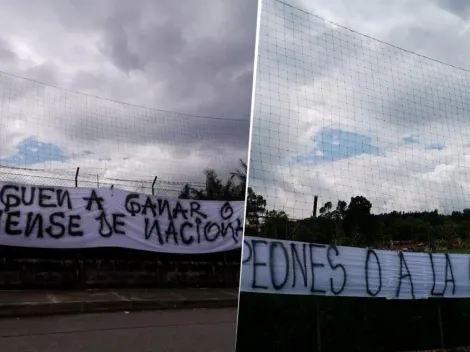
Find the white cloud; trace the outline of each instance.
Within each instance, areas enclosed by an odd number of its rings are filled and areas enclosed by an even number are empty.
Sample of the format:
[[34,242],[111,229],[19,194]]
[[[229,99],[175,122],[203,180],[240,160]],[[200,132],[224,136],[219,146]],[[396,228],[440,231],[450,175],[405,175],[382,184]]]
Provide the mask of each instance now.
[[[374,212],[425,210],[453,211],[469,207],[470,148],[468,148],[470,102],[469,73],[394,48],[282,5],[274,0],[266,0],[263,6],[259,65],[250,176],[250,184],[268,199],[268,207],[282,209],[297,218],[311,215],[314,195],[320,195],[320,203],[362,195],[372,201]],[[423,0],[384,2],[368,0],[354,1],[337,0],[326,2],[302,2],[299,7],[377,38],[455,65],[466,66],[470,54],[465,43],[469,40],[468,22],[437,3]],[[371,144],[383,151],[377,155],[364,154],[320,164],[297,164],[289,161],[295,156],[321,153],[312,138],[324,128],[331,128],[371,137]],[[331,145],[347,143],[347,152],[354,155],[354,150],[363,148],[354,141],[343,141],[334,136]],[[430,150],[425,148],[437,144],[445,146],[443,150]],[[411,134],[418,143],[404,143]]]
[[[54,172],[58,169],[71,170],[78,166],[112,177],[136,179],[152,177],[156,174],[175,181],[200,180],[204,168],[215,168],[224,176],[236,166],[240,157],[246,161],[256,20],[256,3],[250,0],[233,3],[207,0],[195,4],[191,1],[176,5],[166,1],[140,0],[129,6],[125,1],[63,1],[47,0],[39,6],[34,0],[0,1],[0,70],[9,73],[72,90],[147,107],[140,108],[85,96],[38,84],[0,73],[0,159],[16,155],[21,142],[33,135],[39,142],[56,144],[71,159],[64,163],[48,161],[33,167]],[[243,120],[238,122],[198,118],[157,111],[150,108],[200,115]]]

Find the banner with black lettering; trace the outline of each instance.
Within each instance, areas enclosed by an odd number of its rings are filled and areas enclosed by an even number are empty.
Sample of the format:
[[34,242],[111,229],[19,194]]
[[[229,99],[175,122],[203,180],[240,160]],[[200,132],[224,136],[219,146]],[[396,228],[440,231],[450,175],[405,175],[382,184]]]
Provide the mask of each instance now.
[[244,202],[186,200],[139,194],[117,189],[101,188],[69,188],[23,185],[0,182],[0,245],[45,248],[72,248],[117,247],[168,253],[208,253],[225,251],[240,248],[243,232]]
[[335,246],[253,237],[244,237],[243,260],[240,291],[264,293],[364,297],[377,297],[391,299],[424,299],[433,297],[448,298],[461,298],[470,297],[470,255],[462,254],[428,253],[407,252]]

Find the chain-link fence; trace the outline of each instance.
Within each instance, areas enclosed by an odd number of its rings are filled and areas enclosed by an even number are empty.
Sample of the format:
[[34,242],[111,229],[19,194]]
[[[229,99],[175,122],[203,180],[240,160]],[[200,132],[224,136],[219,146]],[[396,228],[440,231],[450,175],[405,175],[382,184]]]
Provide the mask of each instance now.
[[278,295],[255,294],[242,292],[240,296],[237,339],[237,351],[244,351],[250,348],[268,351],[314,351],[318,352],[349,351],[391,352],[402,351],[467,351],[463,346],[470,346],[468,331],[470,324],[470,300],[452,299],[435,299],[411,301],[397,301],[381,299]]
[[171,197],[178,197],[186,183],[194,188],[199,189],[204,187],[204,183],[200,182],[183,181],[169,181],[164,179],[160,179],[158,175],[150,176],[146,180],[142,176],[135,180],[127,179],[119,179],[107,177],[106,174],[98,173],[94,174],[81,171],[79,167],[75,169],[59,169],[49,170],[29,168],[7,167],[0,165],[0,181],[5,181],[25,184],[38,185],[44,185],[66,187],[83,187],[87,188],[106,187],[113,187],[133,192],[137,192],[145,194],[152,194]]
[[[470,299],[463,299],[391,300],[370,298],[333,297],[246,293],[241,291],[239,305],[239,319],[237,337],[237,352],[253,348],[272,351],[285,351],[289,350],[326,352],[336,351],[467,351],[464,346],[470,346],[468,331],[470,324]],[[360,217],[361,226],[356,227],[356,237],[348,233],[348,209],[354,202],[347,203],[343,215],[327,203],[318,205],[319,212],[313,211],[311,216],[304,219],[291,219],[283,211],[271,211],[259,216],[257,222],[246,226],[245,235],[295,241],[408,251],[447,251],[468,253],[468,245],[459,241],[445,241],[448,228],[454,228],[459,239],[468,231],[468,218],[461,213],[450,215],[436,213],[426,214],[398,214]],[[371,238],[364,235],[365,228],[382,229]],[[404,241],[392,241],[396,235],[406,236],[408,231],[412,236]],[[427,220],[433,223],[433,233],[426,233]],[[382,235],[388,232],[392,237]],[[260,326],[252,330],[250,326]]]
[[[6,289],[17,288],[74,288],[107,287],[164,287],[187,286],[234,287],[238,286],[241,253],[240,249],[223,253],[191,255],[157,253],[118,248],[60,249],[5,247],[0,246],[0,288]],[[0,166],[0,181],[4,181],[25,184],[67,187],[113,187],[133,192],[171,197],[178,197],[186,184],[197,189],[205,188],[203,183],[180,181],[171,181],[160,179],[156,175],[147,179],[141,178],[133,180],[110,178],[98,173],[94,174],[81,172],[79,168],[72,170],[63,169],[51,170],[6,167]]]
[[[468,152],[470,97],[470,72],[406,50],[320,17],[315,12],[315,6],[304,1],[303,8],[296,7],[293,1],[261,0],[248,184],[263,201],[253,196],[251,200],[259,205],[261,217],[246,226],[245,235],[359,247],[388,248],[403,240],[413,249],[451,251],[470,251],[470,227],[469,192],[470,168]],[[236,350],[297,351],[407,351],[470,345],[470,300],[458,299],[399,301],[241,293]],[[312,202],[319,197],[318,212],[313,212]],[[260,258],[259,265],[269,260]]]

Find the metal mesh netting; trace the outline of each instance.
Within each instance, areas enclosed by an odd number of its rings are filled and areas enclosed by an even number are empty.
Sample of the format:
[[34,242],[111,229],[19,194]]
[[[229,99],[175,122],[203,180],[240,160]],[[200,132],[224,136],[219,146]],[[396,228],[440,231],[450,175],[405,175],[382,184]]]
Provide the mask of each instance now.
[[[91,188],[98,187],[114,187],[132,192],[137,192],[147,194],[153,194],[161,196],[178,197],[186,183],[185,182],[158,180],[158,177],[153,179],[127,180],[128,179],[105,178],[98,174],[86,174],[72,170],[61,169],[51,170],[6,167],[0,166],[0,180],[10,182],[31,184],[38,185],[48,185],[62,187],[87,187]],[[198,182],[191,182],[189,186],[199,189],[204,188],[204,183]]]
[[12,179],[17,182],[40,183],[74,186],[75,170],[80,167],[79,186],[105,186],[111,183],[120,188],[150,190],[155,176],[159,176],[156,187],[173,195],[173,190],[187,183],[194,185],[204,181],[203,169],[215,169],[222,178],[239,165],[239,159],[245,159],[248,140],[249,120],[189,115],[142,107],[74,92],[0,72],[0,179]]
[[283,210],[292,218],[305,218],[311,216],[314,196],[319,196],[319,205],[329,201],[348,200],[354,196],[364,196],[373,204],[372,212],[439,210],[445,213],[466,208],[470,200],[470,126],[468,115],[470,108],[470,72],[399,48],[338,25],[277,0],[263,0],[260,21],[258,57],[250,162],[249,185],[267,200],[267,209]]

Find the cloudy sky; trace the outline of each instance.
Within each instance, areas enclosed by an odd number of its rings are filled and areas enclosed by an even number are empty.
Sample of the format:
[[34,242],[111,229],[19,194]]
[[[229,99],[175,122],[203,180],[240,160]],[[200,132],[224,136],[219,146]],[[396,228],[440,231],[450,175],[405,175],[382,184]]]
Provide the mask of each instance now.
[[[337,0],[321,1],[291,0],[286,2],[302,9],[298,10],[275,0],[263,0],[251,155],[250,184],[268,199],[268,207],[285,210],[294,217],[305,217],[311,214],[314,195],[319,195],[321,205],[328,201],[347,200],[356,195],[366,196],[372,203],[374,212],[425,210],[453,211],[470,206],[470,73],[388,45],[362,35],[357,32],[452,65],[470,69],[470,2],[463,0],[401,0],[393,1],[371,0]],[[335,23],[329,23],[309,14],[315,14]],[[335,24],[349,27],[352,31]]]
[[[84,172],[98,172],[101,176],[144,179],[158,175],[160,179],[183,181],[201,176],[204,168],[214,168],[223,174],[237,166],[239,158],[247,159],[247,151],[256,25],[257,5],[255,0],[201,0],[195,1],[140,0],[131,2],[112,0],[43,0],[40,7],[35,0],[0,0],[0,70],[12,74],[87,94],[147,107],[141,108],[98,99],[0,74],[0,164],[51,170],[62,169],[73,170],[79,165]],[[167,113],[149,108],[220,118],[211,119]]]

